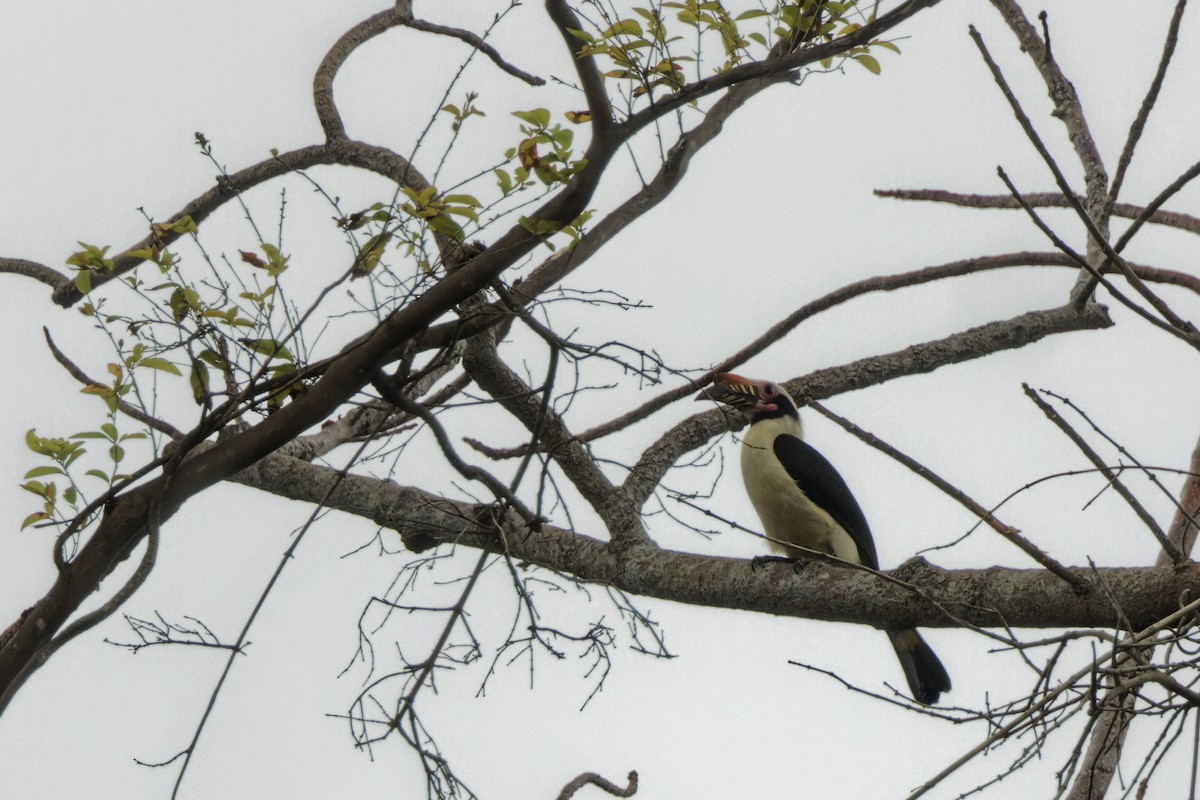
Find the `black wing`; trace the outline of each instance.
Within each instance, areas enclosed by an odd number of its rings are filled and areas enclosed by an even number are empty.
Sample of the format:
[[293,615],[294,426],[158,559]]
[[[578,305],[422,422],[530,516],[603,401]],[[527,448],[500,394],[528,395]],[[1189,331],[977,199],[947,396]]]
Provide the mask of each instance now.
[[798,437],[782,433],[774,440],[773,451],[789,475],[812,502],[827,512],[845,529],[857,546],[861,563],[874,569],[878,569],[878,559],[868,524],[858,504],[846,483],[830,462],[816,450]]

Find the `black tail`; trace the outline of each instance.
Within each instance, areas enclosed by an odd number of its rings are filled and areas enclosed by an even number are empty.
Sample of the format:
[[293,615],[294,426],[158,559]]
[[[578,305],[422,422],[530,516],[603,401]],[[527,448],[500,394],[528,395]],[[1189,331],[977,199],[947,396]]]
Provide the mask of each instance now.
[[934,652],[914,628],[887,632],[891,641],[915,701],[924,705],[931,705],[937,702],[941,693],[951,690],[950,679],[944,667]]

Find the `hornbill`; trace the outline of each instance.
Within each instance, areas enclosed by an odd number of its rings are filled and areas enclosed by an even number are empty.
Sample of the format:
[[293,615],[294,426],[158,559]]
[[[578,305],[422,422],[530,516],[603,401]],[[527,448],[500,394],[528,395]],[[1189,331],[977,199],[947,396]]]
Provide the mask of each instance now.
[[[795,401],[779,384],[752,380],[730,373],[717,374],[713,385],[696,399],[714,399],[740,409],[751,421],[741,449],[741,467],[746,490],[761,520],[770,548],[791,558],[812,558],[816,552],[879,570],[875,547],[866,519],[846,483],[828,460],[802,439],[802,429]],[[951,690],[950,678],[937,656],[914,628],[887,631],[915,701],[927,705],[936,703],[941,693]]]

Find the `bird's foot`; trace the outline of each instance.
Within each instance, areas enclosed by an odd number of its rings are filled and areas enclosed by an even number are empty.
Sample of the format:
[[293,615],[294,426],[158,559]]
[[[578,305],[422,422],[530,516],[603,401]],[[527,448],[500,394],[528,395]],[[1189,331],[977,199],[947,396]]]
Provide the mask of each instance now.
[[776,563],[797,564],[799,559],[783,556],[766,555],[762,556],[756,556],[751,559],[750,565],[751,571],[756,571],[762,568],[767,564]]
[[806,571],[811,569],[828,565],[833,562],[827,558],[820,554],[815,554],[808,557],[793,559],[794,563],[793,570],[795,574],[802,574]]

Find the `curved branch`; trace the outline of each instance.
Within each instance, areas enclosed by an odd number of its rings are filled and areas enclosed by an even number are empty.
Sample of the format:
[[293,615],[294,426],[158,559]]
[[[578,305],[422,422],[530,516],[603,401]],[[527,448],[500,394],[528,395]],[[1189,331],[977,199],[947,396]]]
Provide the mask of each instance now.
[[[1057,333],[1110,327],[1113,323],[1102,306],[1090,305],[1078,312],[1071,306],[1029,313],[964,331],[888,354],[870,357],[841,366],[824,369],[784,383],[792,397],[806,396],[818,400],[902,377],[931,372],[941,367],[974,359],[1000,351],[1020,348]],[[737,430],[746,423],[743,415],[718,409],[694,415],[672,427],[644,452],[626,480],[624,488],[643,500],[648,497],[671,466],[684,454],[701,446],[727,429]]]
[[[324,145],[312,145],[273,157],[226,176],[220,176],[215,186],[192,200],[168,219],[176,220],[189,215],[197,225],[223,205],[249,189],[290,172],[315,166],[337,164],[365,169],[420,191],[428,185],[424,178],[405,158],[386,148],[350,140],[342,140]],[[113,269],[107,273],[93,272],[92,282],[93,289],[133,269],[145,261],[142,257],[129,254],[137,250],[167,247],[182,236],[178,232],[166,231],[160,234],[153,233],[127,248],[114,259]],[[61,306],[69,307],[83,298],[71,280],[54,291],[52,299]]]
[[337,73],[345,61],[358,47],[378,35],[394,27],[407,24],[413,17],[411,0],[399,0],[394,7],[373,15],[347,30],[331,47],[316,70],[313,80],[313,98],[315,110],[328,142],[347,139],[343,122],[336,106],[333,93],[333,84]]
[[[118,398],[116,402],[116,408],[129,417],[165,434],[173,439],[179,440],[183,438],[185,434],[166,422],[155,417],[126,401]],[[91,386],[102,385],[91,378],[59,349],[53,340],[48,329],[43,327],[44,337],[53,356],[64,368],[70,375],[85,386]]]
[[579,30],[583,28],[574,12],[565,0],[546,0],[547,13],[555,24],[569,52],[582,85],[592,122],[591,129],[594,137],[605,138],[609,136],[614,124],[611,102],[604,85],[604,78],[598,69],[595,55],[579,56],[580,42],[570,33],[570,29]]
[[611,796],[627,798],[636,794],[638,786],[638,774],[635,770],[628,773],[628,785],[624,788],[617,785],[597,773],[591,772],[582,773],[567,784],[559,794],[557,800],[571,800],[579,789],[588,784],[593,784]]
[[943,279],[996,269],[1025,266],[1074,266],[1075,262],[1061,253],[1020,252],[995,256],[966,259],[893,275],[874,277],[848,284],[799,308],[772,326],[749,344],[723,360],[718,365],[690,383],[662,393],[622,416],[581,433],[581,440],[591,441],[613,433],[647,417],[672,403],[690,396],[699,388],[708,384],[717,373],[729,371],[776,343],[804,321],[852,299],[877,291],[893,291]]
[[41,263],[17,258],[0,258],[0,273],[8,273],[24,275],[49,285],[57,293],[73,286],[73,279]]

